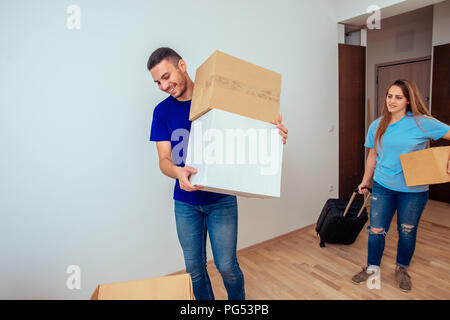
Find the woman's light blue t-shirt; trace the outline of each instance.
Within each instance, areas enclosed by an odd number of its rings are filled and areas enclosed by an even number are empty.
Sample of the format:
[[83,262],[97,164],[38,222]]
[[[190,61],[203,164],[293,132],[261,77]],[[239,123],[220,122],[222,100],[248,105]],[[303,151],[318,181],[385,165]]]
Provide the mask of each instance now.
[[[425,149],[429,139],[438,140],[450,130],[449,126],[433,118],[426,116],[422,116],[414,117],[412,112],[408,111],[404,117],[398,121],[388,126],[385,133],[381,139],[381,146],[377,145],[377,162],[374,175],[374,181],[389,189],[396,191],[409,192],[422,192],[428,190],[428,185],[409,187],[407,188],[399,156],[402,154]],[[376,131],[381,118],[379,118],[370,125],[366,138],[365,147],[374,148],[374,140]]]

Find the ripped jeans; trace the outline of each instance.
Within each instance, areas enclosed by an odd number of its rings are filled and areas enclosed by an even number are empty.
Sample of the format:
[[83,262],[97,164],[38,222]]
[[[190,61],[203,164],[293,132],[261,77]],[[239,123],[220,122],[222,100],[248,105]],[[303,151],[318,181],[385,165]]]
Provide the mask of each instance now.
[[381,260],[385,246],[385,238],[390,226],[393,216],[397,210],[397,218],[398,240],[396,264],[401,267],[407,268],[409,265],[415,250],[417,229],[423,211],[428,200],[428,191],[422,192],[404,192],[394,191],[386,188],[374,181],[371,203],[370,214],[370,225],[367,229],[369,233],[368,246],[368,257],[367,261],[368,265],[373,265],[380,266]]

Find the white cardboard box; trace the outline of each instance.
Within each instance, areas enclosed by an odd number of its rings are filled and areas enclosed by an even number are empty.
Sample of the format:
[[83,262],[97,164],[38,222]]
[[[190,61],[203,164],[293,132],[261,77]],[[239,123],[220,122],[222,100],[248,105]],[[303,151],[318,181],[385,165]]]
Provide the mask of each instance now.
[[278,132],[278,128],[273,124],[218,109],[212,109],[192,122],[188,145],[188,149],[185,164],[196,169],[198,173],[191,175],[190,182],[194,185],[205,186],[202,190],[248,197],[267,198],[280,197],[283,144],[282,139]]

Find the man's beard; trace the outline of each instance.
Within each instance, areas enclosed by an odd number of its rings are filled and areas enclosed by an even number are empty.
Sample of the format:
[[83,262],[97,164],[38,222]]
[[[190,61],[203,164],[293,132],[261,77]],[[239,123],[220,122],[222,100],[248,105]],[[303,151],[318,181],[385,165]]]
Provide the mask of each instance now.
[[178,85],[177,84],[178,89],[182,89],[181,90],[176,96],[172,96],[175,98],[178,98],[183,96],[187,89],[186,81],[183,81],[183,82]]

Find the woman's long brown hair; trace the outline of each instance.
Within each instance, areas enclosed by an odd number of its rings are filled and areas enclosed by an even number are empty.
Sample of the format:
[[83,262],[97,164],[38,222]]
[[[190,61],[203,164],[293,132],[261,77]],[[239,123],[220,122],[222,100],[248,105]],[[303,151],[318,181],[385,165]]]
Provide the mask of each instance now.
[[417,123],[417,116],[431,116],[421,97],[418,89],[416,85],[412,82],[408,80],[404,79],[399,79],[390,85],[386,91],[382,112],[382,117],[379,123],[375,136],[375,148],[378,144],[381,148],[381,139],[390,123],[392,116],[387,107],[386,99],[390,88],[395,85],[401,88],[402,92],[405,97],[409,102],[407,105],[407,111],[411,111]]

